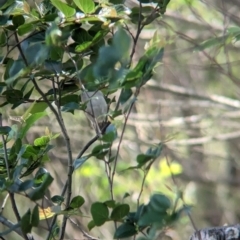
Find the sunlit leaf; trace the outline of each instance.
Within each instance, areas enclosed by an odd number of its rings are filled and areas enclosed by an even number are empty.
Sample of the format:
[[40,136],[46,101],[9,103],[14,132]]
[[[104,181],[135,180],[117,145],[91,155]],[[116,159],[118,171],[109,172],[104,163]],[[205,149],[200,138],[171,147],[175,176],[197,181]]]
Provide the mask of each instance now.
[[63,1],[57,0],[51,0],[51,3],[60,11],[64,14],[66,18],[73,16],[76,12],[76,10],[67,4],[62,2]]
[[95,5],[93,0],[73,0],[76,5],[77,5],[79,9],[83,11],[85,14],[92,13],[95,11]]

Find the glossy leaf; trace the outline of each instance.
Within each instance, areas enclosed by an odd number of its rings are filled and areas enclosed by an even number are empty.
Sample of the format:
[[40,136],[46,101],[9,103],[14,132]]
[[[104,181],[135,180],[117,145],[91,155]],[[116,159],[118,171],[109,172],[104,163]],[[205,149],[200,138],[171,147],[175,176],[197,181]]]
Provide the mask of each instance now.
[[1,126],[0,129],[0,135],[6,135],[10,133],[11,129],[11,127],[7,126]]
[[61,205],[64,201],[64,197],[57,195],[56,195],[51,198],[51,199],[53,203]]
[[83,197],[81,196],[77,196],[73,198],[70,203],[70,207],[73,208],[79,208],[83,205],[85,201]]

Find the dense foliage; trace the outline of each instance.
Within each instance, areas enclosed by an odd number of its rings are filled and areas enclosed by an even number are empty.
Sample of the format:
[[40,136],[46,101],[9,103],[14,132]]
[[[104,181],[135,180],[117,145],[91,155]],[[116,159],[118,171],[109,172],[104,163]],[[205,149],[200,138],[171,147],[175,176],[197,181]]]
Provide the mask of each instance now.
[[[133,63],[133,59],[141,31],[155,20],[162,17],[170,0],[148,1],[143,0],[133,7],[128,7],[120,0],[106,2],[87,0],[62,1],[58,0],[45,1],[35,4],[30,4],[26,1],[1,0],[0,33],[1,59],[3,73],[0,87],[1,107],[9,109],[23,108],[25,113],[20,116],[7,116],[21,124],[4,127],[2,117],[0,131],[3,140],[0,146],[0,177],[1,193],[7,203],[9,197],[17,221],[13,224],[1,215],[1,222],[9,228],[0,234],[2,236],[14,231],[25,239],[32,239],[34,231],[33,227],[41,228],[41,221],[47,221],[46,233],[42,234],[48,239],[63,239],[66,231],[66,223],[71,220],[71,216],[76,215],[82,216],[85,214],[91,216],[88,226],[89,230],[103,225],[107,222],[113,222],[115,229],[113,238],[118,239],[129,237],[142,239],[154,239],[158,230],[172,223],[177,219],[184,208],[176,208],[178,200],[182,195],[177,196],[174,203],[167,197],[160,193],[149,196],[149,204],[140,203],[146,177],[152,165],[161,154],[164,147],[164,142],[158,142],[152,146],[144,153],[137,155],[135,166],[129,166],[125,171],[133,171],[137,169],[143,172],[142,186],[134,208],[123,201],[130,195],[125,194],[121,203],[114,197],[114,177],[118,164],[119,150],[129,115],[137,99],[141,89],[153,75],[153,70],[163,59],[165,42],[157,32],[145,47],[144,54],[137,59],[137,64]],[[102,90],[109,107],[108,119],[101,134],[96,135],[79,153],[77,158],[73,160],[71,145],[71,137],[68,133],[68,127],[62,117],[62,112],[68,112],[70,115],[86,109],[86,105],[80,101],[79,92]],[[106,174],[109,184],[110,199],[106,198],[104,202],[98,201],[93,203],[88,211],[83,214],[80,208],[86,203],[82,196],[72,196],[72,175],[76,169],[80,168],[91,156],[102,161],[106,169]],[[64,139],[67,154],[68,168],[66,173],[67,180],[62,191],[48,199],[55,207],[42,208],[42,200],[46,198],[46,192],[54,180],[49,171],[44,167],[44,163],[50,160],[49,153],[54,147],[51,142],[61,135]],[[54,134],[47,128],[44,135],[37,138],[32,142],[27,142],[26,136],[31,133],[31,127],[38,121],[49,113],[49,108],[61,129],[61,134]],[[23,195],[27,201],[35,203],[35,207],[29,208],[26,213],[22,213],[15,198],[16,195]],[[119,115],[124,117],[123,129],[118,129],[113,122]],[[89,154],[85,152],[95,141],[99,141]],[[90,239],[95,239],[86,233],[81,231],[84,236]],[[60,215],[64,216],[60,223],[55,220]],[[111,97],[115,92],[119,93],[115,97]],[[114,142],[119,142],[114,150]],[[127,192],[128,183],[124,183]],[[67,232],[68,236],[72,234]]]

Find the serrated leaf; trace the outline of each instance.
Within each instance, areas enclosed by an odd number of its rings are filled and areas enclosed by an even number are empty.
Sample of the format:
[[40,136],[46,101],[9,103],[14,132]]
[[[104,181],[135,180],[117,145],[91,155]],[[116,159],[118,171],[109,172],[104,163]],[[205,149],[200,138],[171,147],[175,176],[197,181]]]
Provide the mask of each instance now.
[[96,202],[92,204],[91,209],[91,214],[94,222],[96,226],[100,226],[104,224],[108,219],[109,213],[109,211],[107,207],[104,203],[98,202]]

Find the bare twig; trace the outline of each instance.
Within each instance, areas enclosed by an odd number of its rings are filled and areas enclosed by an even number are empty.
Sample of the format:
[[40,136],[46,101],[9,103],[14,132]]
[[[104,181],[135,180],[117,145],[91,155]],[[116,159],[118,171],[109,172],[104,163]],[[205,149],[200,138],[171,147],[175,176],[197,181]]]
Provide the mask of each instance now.
[[99,240],[99,238],[96,238],[90,235],[82,229],[82,227],[78,224],[71,218],[69,218],[69,221],[79,229],[82,233],[85,238],[83,239],[94,240]]
[[[12,230],[17,233],[17,234],[23,238],[24,238],[24,236],[20,228],[20,226],[16,227],[13,227],[16,225],[1,215],[0,216],[0,222],[4,225],[10,229],[14,229]],[[0,235],[4,234],[3,233],[2,231]]]
[[224,96],[216,95],[210,95],[208,96],[204,94],[200,94],[194,91],[185,88],[180,86],[167,84],[162,84],[164,83],[159,84],[155,81],[150,81],[146,84],[151,88],[153,88],[161,91],[173,93],[179,95],[186,97],[192,97],[192,98],[205,100],[223,105],[228,107],[240,109],[240,101],[233,99],[228,98]]

